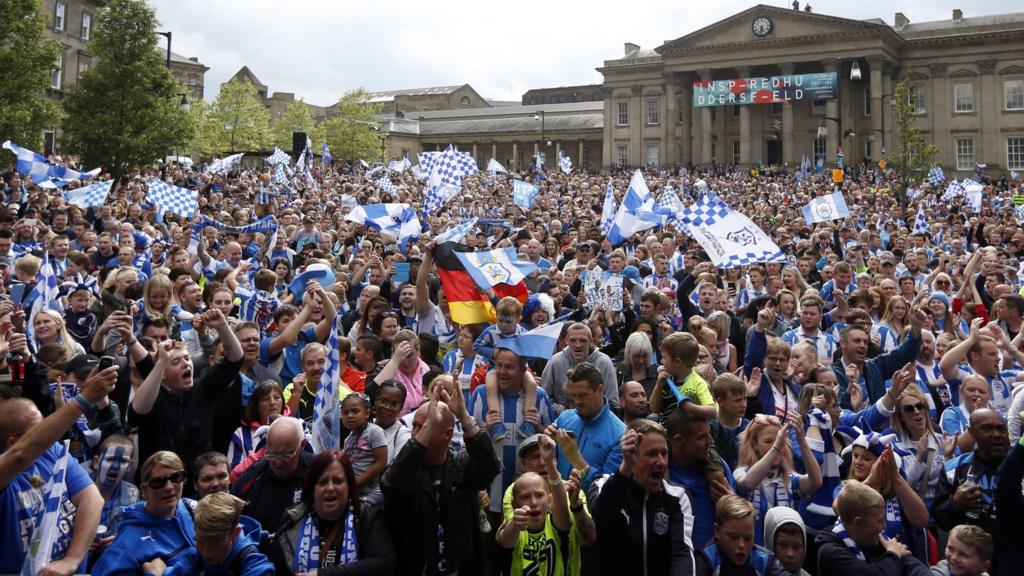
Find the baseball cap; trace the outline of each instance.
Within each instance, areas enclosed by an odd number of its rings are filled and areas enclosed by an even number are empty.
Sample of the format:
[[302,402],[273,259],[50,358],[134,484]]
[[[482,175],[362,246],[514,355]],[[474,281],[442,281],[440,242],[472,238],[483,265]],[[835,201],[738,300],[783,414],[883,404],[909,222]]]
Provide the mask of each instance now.
[[67,374],[72,374],[83,377],[88,375],[99,363],[99,359],[93,355],[85,354],[78,354],[66,362],[56,363],[51,367]]
[[539,445],[540,439],[540,434],[534,434],[524,439],[519,445],[517,452],[517,457],[523,457],[524,453],[530,448]]

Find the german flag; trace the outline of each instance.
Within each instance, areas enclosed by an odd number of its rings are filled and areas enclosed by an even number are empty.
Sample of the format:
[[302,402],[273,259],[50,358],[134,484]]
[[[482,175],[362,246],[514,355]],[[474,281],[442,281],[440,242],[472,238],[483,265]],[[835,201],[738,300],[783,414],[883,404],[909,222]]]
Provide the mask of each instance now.
[[[473,279],[455,254],[456,251],[471,251],[468,247],[452,242],[446,242],[437,247],[434,252],[434,259],[450,310],[452,320],[459,324],[495,323],[496,319],[495,309],[488,295],[480,291]],[[525,303],[529,293],[523,281],[515,285],[503,284],[496,284],[493,289],[499,299],[508,296],[512,296]]]

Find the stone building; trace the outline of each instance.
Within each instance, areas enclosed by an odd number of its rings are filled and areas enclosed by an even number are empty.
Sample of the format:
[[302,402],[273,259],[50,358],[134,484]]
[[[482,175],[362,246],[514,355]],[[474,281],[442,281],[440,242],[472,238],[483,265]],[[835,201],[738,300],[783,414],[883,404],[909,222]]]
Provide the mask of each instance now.
[[[271,94],[267,85],[263,84],[247,66],[243,66],[228,82],[236,80],[248,81],[257,88],[257,98],[267,107],[271,115],[271,124],[276,123],[284,114],[289,104],[296,99],[294,93],[286,92],[275,92]],[[320,106],[306,102],[303,102],[310,111],[316,123],[322,122],[330,118],[330,107]]]
[[369,94],[370,102],[380,104],[382,113],[386,115],[399,115],[427,111],[470,109],[491,107],[489,103],[482,97],[468,84],[462,85],[420,88],[373,92]]
[[[598,70],[604,77],[603,165],[639,165],[797,163],[805,156],[834,162],[841,146],[847,163],[881,160],[884,149],[894,147],[894,123],[889,103],[897,83],[906,76],[912,81],[910,97],[923,135],[941,149],[936,159],[949,169],[973,172],[976,163],[987,164],[990,170],[1024,170],[1024,13],[969,17],[955,9],[948,20],[914,23],[899,13],[891,26],[879,19],[858,20],[764,5],[759,5],[649,50],[627,42],[622,57],[605,61]],[[805,91],[797,81],[832,79]]]
[[541,88],[529,90],[523,94],[521,104],[526,105],[531,105],[578,102],[600,101],[603,97],[602,85],[598,84],[550,88]]

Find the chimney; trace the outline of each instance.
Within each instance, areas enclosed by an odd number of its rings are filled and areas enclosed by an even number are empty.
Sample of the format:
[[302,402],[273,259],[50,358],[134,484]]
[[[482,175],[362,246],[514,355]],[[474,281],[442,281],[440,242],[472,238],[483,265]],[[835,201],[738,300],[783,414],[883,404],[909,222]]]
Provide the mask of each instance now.
[[908,18],[901,12],[897,12],[895,15],[895,26],[898,30],[904,27],[910,22]]
[[631,53],[636,51],[640,49],[639,45],[632,43],[624,43],[624,55],[627,56]]
[[953,12],[952,17],[953,21],[960,21],[963,19],[963,15],[962,10],[958,9],[954,9]]

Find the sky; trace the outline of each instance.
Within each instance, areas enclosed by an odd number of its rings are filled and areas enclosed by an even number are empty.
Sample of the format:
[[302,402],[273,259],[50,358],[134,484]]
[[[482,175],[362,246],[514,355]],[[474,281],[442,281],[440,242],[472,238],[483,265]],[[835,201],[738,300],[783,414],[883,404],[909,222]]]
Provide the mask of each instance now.
[[[521,0],[499,3],[488,0],[392,0],[388,2],[357,0],[150,0],[163,30],[173,31],[173,52],[195,58],[210,68],[205,77],[206,99],[215,99],[220,86],[245,65],[273,92],[291,92],[315,105],[332,105],[347,91],[361,87],[370,91],[469,84],[484,98],[520,101],[523,93],[532,88],[601,83],[603,77],[595,70],[605,60],[620,57],[627,41],[650,49],[754,6],[755,2],[728,0],[624,0]],[[1016,0],[864,0],[854,1],[818,0],[811,3],[815,12],[854,19],[880,18],[892,25],[895,12],[902,12],[913,22],[951,19],[953,9],[962,8],[966,17],[1021,11]],[[765,4],[788,8],[792,2],[764,1]]]

